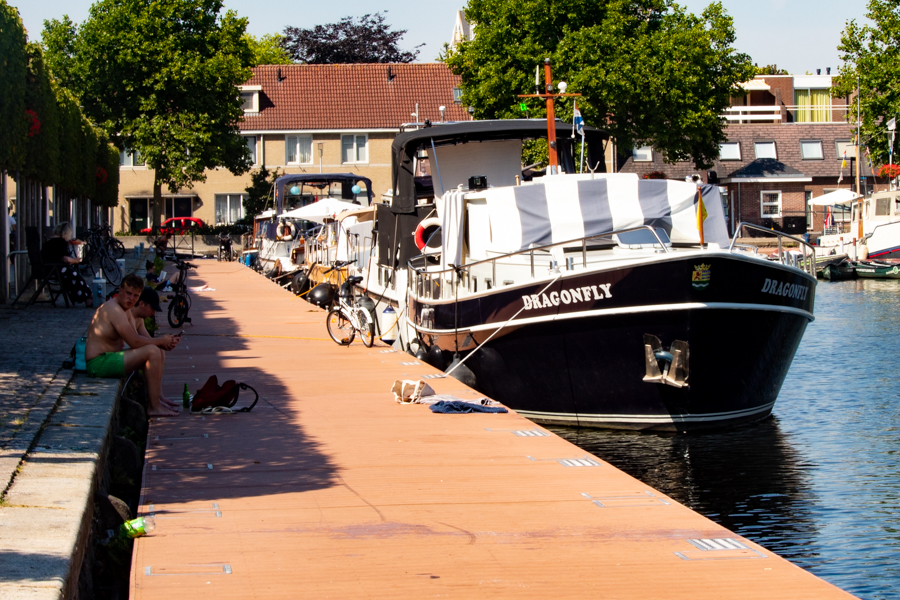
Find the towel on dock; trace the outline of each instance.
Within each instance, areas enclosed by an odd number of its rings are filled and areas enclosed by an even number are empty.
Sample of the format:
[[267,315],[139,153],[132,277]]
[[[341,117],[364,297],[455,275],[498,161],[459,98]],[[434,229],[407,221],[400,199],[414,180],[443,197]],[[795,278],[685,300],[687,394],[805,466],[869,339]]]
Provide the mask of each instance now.
[[[467,402],[459,399],[453,400],[442,399],[430,405],[431,411],[435,413],[454,414],[462,414],[475,412],[494,413],[508,413],[507,409],[490,400],[484,399],[479,403]],[[425,397],[423,401],[428,402],[432,397]]]

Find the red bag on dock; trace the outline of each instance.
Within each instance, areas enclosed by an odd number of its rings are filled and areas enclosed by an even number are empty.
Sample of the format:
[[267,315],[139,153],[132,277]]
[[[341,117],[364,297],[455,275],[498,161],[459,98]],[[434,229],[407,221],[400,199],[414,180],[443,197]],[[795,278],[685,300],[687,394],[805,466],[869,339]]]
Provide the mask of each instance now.
[[[191,403],[191,413],[236,412],[250,412],[257,402],[259,397],[255,389],[244,383],[239,383],[229,379],[219,386],[216,375],[212,375],[198,392],[194,396]],[[232,409],[238,400],[240,389],[250,389],[256,396],[251,406],[238,409]]]

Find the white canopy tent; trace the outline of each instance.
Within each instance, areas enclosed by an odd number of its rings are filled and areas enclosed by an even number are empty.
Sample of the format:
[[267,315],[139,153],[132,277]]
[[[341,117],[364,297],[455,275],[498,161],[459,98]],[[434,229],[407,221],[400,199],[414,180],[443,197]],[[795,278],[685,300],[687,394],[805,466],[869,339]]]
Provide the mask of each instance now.
[[325,223],[325,219],[335,219],[338,214],[350,210],[357,210],[361,208],[360,205],[331,198],[324,198],[317,202],[286,212],[279,216],[283,218],[300,219],[321,223]]
[[809,200],[808,203],[811,206],[832,206],[838,204],[848,204],[859,199],[860,198],[859,194],[848,189],[840,189]]

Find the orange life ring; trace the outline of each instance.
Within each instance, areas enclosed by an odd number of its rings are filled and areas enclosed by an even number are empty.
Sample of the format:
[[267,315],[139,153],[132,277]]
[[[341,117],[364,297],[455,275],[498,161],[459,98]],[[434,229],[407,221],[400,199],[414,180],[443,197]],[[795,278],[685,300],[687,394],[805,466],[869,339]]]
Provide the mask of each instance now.
[[[415,232],[415,243],[419,250],[424,252],[427,245],[427,240],[431,238],[434,234],[433,230],[426,238],[425,233],[428,228],[441,228],[441,220],[435,217],[431,217],[423,220],[418,225]],[[430,249],[435,250],[435,247],[429,247]]]

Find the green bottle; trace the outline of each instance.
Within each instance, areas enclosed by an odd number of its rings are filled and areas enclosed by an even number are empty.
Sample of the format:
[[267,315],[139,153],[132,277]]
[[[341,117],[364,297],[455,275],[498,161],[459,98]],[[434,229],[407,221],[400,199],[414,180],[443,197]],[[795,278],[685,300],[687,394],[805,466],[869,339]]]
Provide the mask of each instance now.
[[184,386],[183,397],[183,409],[190,409],[191,397],[187,382]]

